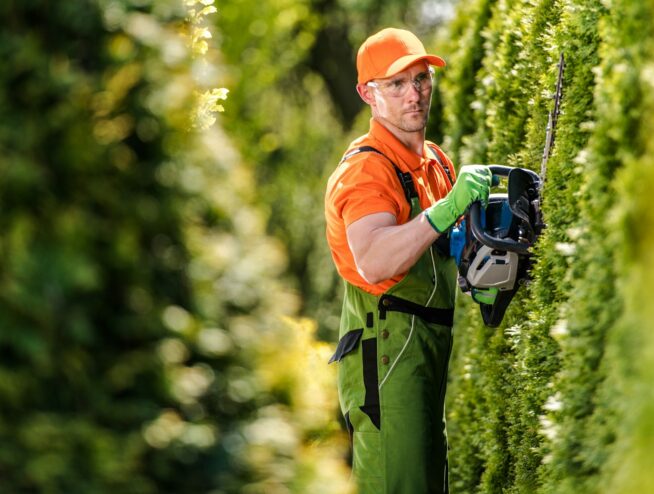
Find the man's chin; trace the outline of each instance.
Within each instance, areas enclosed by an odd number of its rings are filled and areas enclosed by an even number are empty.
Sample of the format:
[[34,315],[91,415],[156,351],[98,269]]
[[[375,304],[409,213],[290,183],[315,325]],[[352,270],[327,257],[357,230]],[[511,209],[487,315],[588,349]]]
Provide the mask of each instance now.
[[403,123],[404,125],[405,131],[410,132],[415,132],[424,130],[426,127],[427,119],[424,115],[420,114],[413,118],[405,119]]

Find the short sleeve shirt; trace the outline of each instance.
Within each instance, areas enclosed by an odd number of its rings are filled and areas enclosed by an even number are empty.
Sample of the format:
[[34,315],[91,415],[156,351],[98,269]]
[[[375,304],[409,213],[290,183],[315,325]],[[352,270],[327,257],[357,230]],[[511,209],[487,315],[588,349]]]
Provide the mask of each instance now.
[[338,272],[346,281],[374,295],[380,295],[403,278],[406,273],[373,285],[366,282],[358,272],[347,241],[346,228],[357,220],[374,213],[386,212],[395,216],[398,225],[410,221],[411,208],[393,166],[393,162],[402,172],[410,172],[419,198],[421,208],[425,209],[446,195],[451,189],[451,183],[445,170],[433,156],[436,151],[444,166],[448,167],[451,175],[454,180],[454,168],[449,158],[433,143],[426,141],[422,157],[405,147],[394,135],[376,120],[371,119],[369,132],[351,143],[347,152],[363,146],[370,146],[381,152],[383,156],[374,152],[363,152],[353,155],[339,164],[329,179],[325,197],[326,237]]

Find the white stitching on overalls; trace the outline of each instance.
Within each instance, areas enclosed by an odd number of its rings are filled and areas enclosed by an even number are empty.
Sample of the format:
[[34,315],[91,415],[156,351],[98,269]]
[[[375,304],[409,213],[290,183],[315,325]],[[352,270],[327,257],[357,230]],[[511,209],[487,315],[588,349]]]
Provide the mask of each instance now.
[[[415,320],[416,316],[412,315],[410,332],[404,345],[398,355],[393,362],[386,375],[377,388],[380,390],[391,374],[395,367],[397,363],[408,346],[414,331],[415,324]],[[428,306],[435,294],[437,290],[437,278],[436,265],[432,248],[430,246],[429,250],[432,263],[432,267],[434,276],[434,286],[432,291],[427,301],[424,305]]]

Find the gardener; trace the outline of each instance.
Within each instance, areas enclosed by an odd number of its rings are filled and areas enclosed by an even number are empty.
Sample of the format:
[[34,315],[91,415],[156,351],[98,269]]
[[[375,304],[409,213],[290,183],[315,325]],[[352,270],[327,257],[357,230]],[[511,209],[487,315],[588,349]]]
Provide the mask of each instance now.
[[369,132],[353,142],[328,182],[326,194],[327,239],[338,271],[346,283],[338,347],[330,362],[339,361],[338,396],[353,445],[353,470],[361,494],[418,494],[447,492],[447,446],[444,416],[444,401],[448,363],[452,342],[452,327],[456,282],[456,265],[448,253],[447,232],[474,200],[487,201],[492,176],[485,166],[462,166],[457,182],[451,161],[437,145],[424,139],[432,90],[433,66],[446,66],[442,58],[427,54],[420,40],[407,30],[385,29],[365,40],[357,55],[358,83],[356,88],[362,100],[370,106],[372,115]]

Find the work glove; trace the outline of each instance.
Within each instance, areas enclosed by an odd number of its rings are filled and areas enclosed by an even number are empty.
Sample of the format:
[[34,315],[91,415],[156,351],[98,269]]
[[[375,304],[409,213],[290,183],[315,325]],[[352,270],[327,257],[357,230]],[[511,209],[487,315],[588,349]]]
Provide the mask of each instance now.
[[481,201],[484,207],[486,207],[492,180],[492,174],[489,168],[483,165],[468,165],[461,168],[457,179],[451,191],[443,198],[438,201],[424,212],[430,224],[437,232],[442,233],[448,230],[466,211],[471,204],[476,201]]

